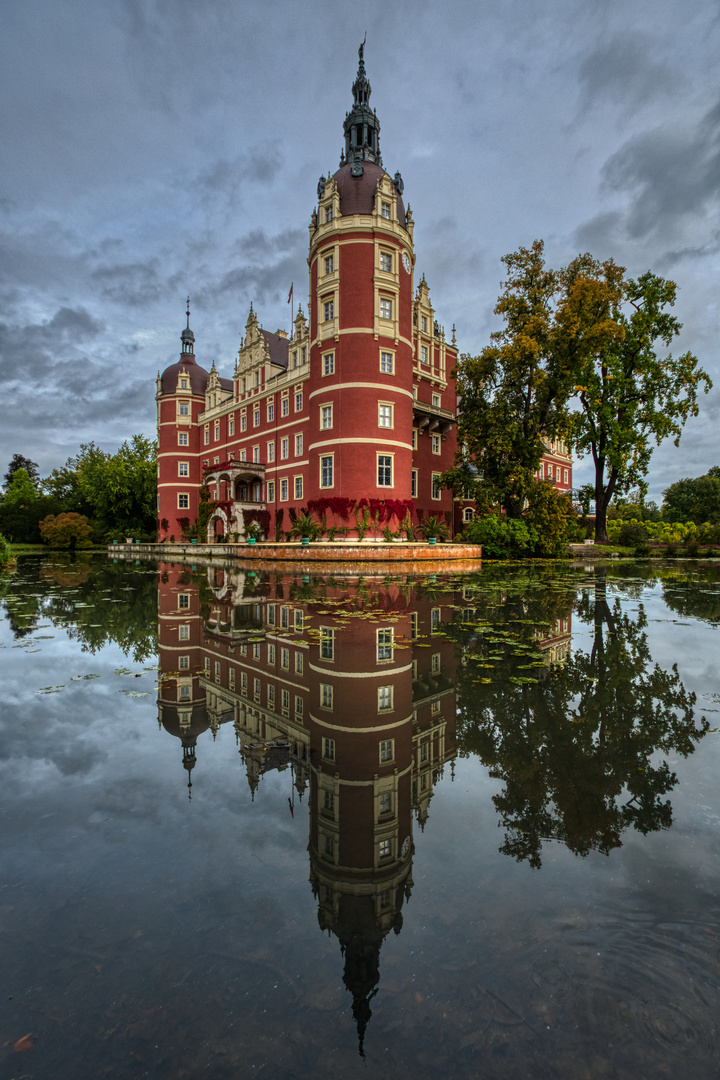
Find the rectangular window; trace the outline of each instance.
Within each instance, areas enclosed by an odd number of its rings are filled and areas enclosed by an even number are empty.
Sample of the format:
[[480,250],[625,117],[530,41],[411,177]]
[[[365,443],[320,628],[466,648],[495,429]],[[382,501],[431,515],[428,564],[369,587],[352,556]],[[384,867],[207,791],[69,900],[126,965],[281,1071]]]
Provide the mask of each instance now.
[[274,644],[268,644],[268,665],[274,665],[276,661],[276,648]]
[[411,612],[411,639],[417,639],[418,635],[418,617],[417,612]]
[[241,693],[246,694],[248,689],[248,677],[246,672],[241,672],[241,683],[240,681],[241,689]]
[[[380,741],[380,763],[386,763],[393,760],[394,756],[394,740],[392,739]],[[379,688],[382,689],[392,689],[390,688]]]
[[325,211],[325,222],[328,223],[333,220],[333,206],[328,206]]
[[304,624],[303,611],[300,609],[296,609],[294,612],[294,628],[295,632],[303,633]]
[[179,657],[179,669],[182,670],[189,669],[190,665],[190,658],[187,654]]
[[210,435],[209,426],[206,425],[204,429],[204,445],[208,445],[210,441]]
[[390,220],[391,216],[391,207],[389,203],[383,202],[381,204],[381,217],[386,220]]
[[303,347],[301,351],[301,358],[302,356],[301,362],[304,366],[307,362],[307,352],[306,347]]
[[302,391],[295,392],[295,412],[298,412],[302,411],[303,403],[303,396]]
[[228,668],[228,684],[230,689],[235,689],[235,670],[232,668]]
[[189,640],[190,636],[190,629],[189,625],[181,625],[179,628],[179,640]]
[[431,496],[433,500],[441,500],[441,489],[439,485],[440,473],[433,473],[431,481],[431,490],[432,492]]
[[188,685],[183,685],[179,687],[179,698],[182,700],[189,700],[191,696],[191,687]]
[[253,643],[253,647],[252,651],[253,659],[260,659],[260,647],[261,647],[259,642]]
[[179,432],[178,435],[178,445],[184,446],[188,446],[188,432]]
[[267,443],[267,459],[268,463],[274,462],[275,458],[275,445],[273,441]]
[[255,678],[253,682],[254,690],[254,698],[256,701],[260,701],[261,693],[261,682],[259,678]]
[[433,393],[432,396],[432,404],[434,408],[440,408],[441,404],[441,398],[439,394]]
[[294,477],[294,496],[296,500],[302,500],[303,496],[303,480],[302,476]]
[[386,839],[379,842],[379,858],[382,860],[390,858],[392,855],[392,840]]
[[185,462],[178,462],[178,476],[185,477],[189,476],[189,463]]
[[327,322],[332,320],[334,316],[334,301],[331,300],[324,302],[324,321]]
[[235,434],[235,422],[233,418],[229,420],[228,432],[231,437]]
[[295,697],[295,712],[297,716],[303,716],[303,700],[301,696],[297,695]]
[[253,412],[253,423],[254,427],[258,427],[260,424],[260,412],[259,408],[255,408]]
[[335,806],[334,797],[334,793],[326,790],[323,794],[323,810],[330,814],[334,815]]
[[383,455],[379,454],[377,457],[377,480],[378,486],[392,487],[393,482],[392,477],[392,455]]
[[379,811],[380,815],[392,814],[392,792],[382,792],[379,797]]
[[440,653],[432,654],[431,663],[431,671],[435,674],[440,672],[441,666],[441,658]]
[[288,479],[281,479],[280,484],[280,501],[288,501],[289,496]]
[[289,415],[289,396],[284,396],[281,402],[281,414],[284,418]]
[[325,256],[324,263],[324,271],[326,275],[333,273],[334,267],[334,259],[333,255]]
[[[327,684],[321,683],[320,686],[320,691],[321,707],[327,709],[332,709],[333,705],[333,687]],[[334,760],[334,741],[333,744],[333,752],[331,760]],[[326,752],[325,756],[328,756]]]
[[275,501],[275,481],[269,481],[267,485],[267,501],[271,503]]
[[561,470],[560,466],[556,466],[556,481],[560,483],[561,474]]
[[266,611],[266,618],[268,625],[275,626],[275,605],[268,605]]
[[295,437],[295,456],[301,456],[303,451],[303,435],[298,433]]
[[333,487],[334,480],[333,476],[334,472],[334,459],[333,455],[321,456],[320,463],[320,488],[329,488]]
[[428,364],[428,350],[427,346],[422,345],[420,351],[421,364]]
[[381,351],[380,358],[380,372],[388,374],[394,374],[394,358],[392,352]]
[[384,319],[392,319],[392,300],[383,297],[380,301],[380,317]]
[[182,416],[189,416],[189,403],[185,402],[181,402],[179,406],[179,414]]
[[428,744],[429,743],[425,742],[420,745],[420,753],[419,757],[420,763],[426,763],[428,759]]
[[441,439],[440,435],[434,434],[432,436],[432,453],[439,455],[441,452]]
[[334,631],[331,627],[320,626],[320,655],[321,659],[332,661],[334,660]]
[[297,652],[295,658],[295,670],[296,674],[302,675],[304,671],[304,658],[302,652]]
[[281,650],[281,667],[285,670],[289,670],[290,662],[290,649],[282,647]]
[[378,404],[378,426],[382,428],[393,428],[393,406],[390,404]]
[[566,485],[567,484],[569,480],[569,476],[568,469],[564,469],[563,472],[563,481]]
[[417,444],[418,432],[416,428],[412,428],[412,435],[411,439],[412,449],[415,450],[417,449]]
[[289,609],[286,605],[280,608],[280,625],[282,629],[289,629]]
[[243,413],[241,416],[240,425],[241,431],[243,432],[247,430],[247,416]]
[[247,451],[244,449],[240,451],[240,461],[242,462],[246,462],[247,460]]
[[332,375],[334,373],[335,365],[334,361],[335,361],[334,353],[332,352],[323,355],[322,362],[322,376]]
[[377,658],[378,662],[385,661],[389,661],[393,659],[393,628],[382,628],[376,631]]
[[[383,686],[378,688],[378,712],[383,712],[392,710],[393,704],[393,690],[392,686]],[[382,760],[390,760],[388,759],[381,759]],[[390,742],[392,745],[392,740]]]
[[413,499],[417,498],[418,490],[418,470],[413,468],[411,476],[411,496]]
[[380,256],[380,269],[385,272],[392,272],[392,255],[388,253],[382,252]]
[[178,595],[178,607],[181,609],[189,609],[190,605],[190,594],[184,593]]
[[421,329],[423,333],[427,333],[427,319],[424,315],[421,318]]
[[283,689],[281,699],[281,706],[283,711],[285,712],[289,711],[290,701],[290,695],[288,690]]
[[189,509],[189,494],[182,493],[178,495],[178,509]]
[[220,425],[217,421],[214,425],[214,440],[219,442],[220,436]]
[[268,403],[267,408],[267,418],[268,422],[274,421],[274,403]]
[[268,685],[267,690],[267,702],[270,707],[274,707],[275,701],[275,689],[274,685]]
[[289,440],[288,436],[281,439],[281,447],[280,456],[281,460],[287,459],[289,455]]
[[320,407],[321,420],[320,427],[324,430],[332,428],[333,424],[333,408],[332,404],[328,404]]
[[252,456],[253,463],[260,463],[260,449],[259,445],[255,445],[252,449],[253,458]]

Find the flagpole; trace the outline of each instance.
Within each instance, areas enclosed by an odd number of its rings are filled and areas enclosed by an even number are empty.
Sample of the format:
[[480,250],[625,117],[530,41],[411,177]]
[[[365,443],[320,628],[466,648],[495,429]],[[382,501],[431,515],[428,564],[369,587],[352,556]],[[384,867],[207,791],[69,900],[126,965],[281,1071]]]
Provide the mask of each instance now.
[[294,294],[293,292],[294,282],[292,282],[287,302],[291,304],[291,322],[290,337],[292,340],[294,329]]

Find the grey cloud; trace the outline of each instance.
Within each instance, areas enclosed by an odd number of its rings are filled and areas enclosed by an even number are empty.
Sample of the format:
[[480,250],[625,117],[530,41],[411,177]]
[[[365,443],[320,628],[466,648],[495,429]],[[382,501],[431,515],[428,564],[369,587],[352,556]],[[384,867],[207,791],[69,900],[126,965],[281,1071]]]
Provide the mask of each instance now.
[[585,58],[579,67],[579,77],[582,90],[581,112],[610,100],[624,106],[629,112],[659,97],[675,93],[685,80],[679,71],[663,61],[654,58],[658,46],[648,35],[637,34],[631,35],[618,33],[613,38],[596,46]]
[[159,271],[160,264],[158,258],[151,258],[145,261],[100,267],[92,273],[92,279],[99,285],[102,295],[116,303],[140,307],[150,306],[168,293],[168,283],[162,281]]
[[625,220],[627,232],[632,238],[645,237],[654,232],[671,233],[683,219],[692,215],[703,217],[717,200],[720,193],[720,107],[716,106],[703,117],[701,121],[689,129],[678,125],[665,125],[632,137],[607,161],[603,169],[605,189],[629,193],[631,201]]

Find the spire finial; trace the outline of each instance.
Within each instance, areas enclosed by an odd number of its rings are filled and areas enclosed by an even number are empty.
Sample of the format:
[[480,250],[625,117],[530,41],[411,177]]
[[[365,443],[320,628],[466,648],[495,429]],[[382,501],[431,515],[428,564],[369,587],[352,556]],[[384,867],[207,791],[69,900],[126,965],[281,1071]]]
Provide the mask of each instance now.
[[190,299],[189,295],[187,296],[186,307],[187,325],[187,329],[189,329],[190,306]]

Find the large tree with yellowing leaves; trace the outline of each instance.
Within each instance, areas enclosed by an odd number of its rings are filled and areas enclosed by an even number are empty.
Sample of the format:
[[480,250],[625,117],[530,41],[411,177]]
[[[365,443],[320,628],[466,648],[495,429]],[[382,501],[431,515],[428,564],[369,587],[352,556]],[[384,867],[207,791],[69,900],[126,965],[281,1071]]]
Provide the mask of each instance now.
[[579,409],[571,415],[572,444],[580,456],[591,452],[595,469],[595,540],[607,541],[607,511],[612,498],[638,487],[644,495],[647,490],[646,478],[654,446],[671,436],[677,446],[686,420],[698,413],[698,391],[708,392],[713,383],[690,351],[676,358],[658,355],[659,347],[668,347],[681,330],[681,323],[666,310],[675,303],[676,283],[647,272],[636,280],[623,278],[624,271],[611,263],[601,264],[584,255],[573,281],[569,282],[568,307],[577,310],[581,336],[591,331],[592,323],[587,320],[587,305],[596,302],[599,319],[594,341],[586,336],[586,347],[578,351],[577,382],[575,388]]

